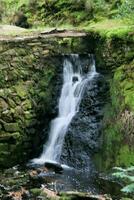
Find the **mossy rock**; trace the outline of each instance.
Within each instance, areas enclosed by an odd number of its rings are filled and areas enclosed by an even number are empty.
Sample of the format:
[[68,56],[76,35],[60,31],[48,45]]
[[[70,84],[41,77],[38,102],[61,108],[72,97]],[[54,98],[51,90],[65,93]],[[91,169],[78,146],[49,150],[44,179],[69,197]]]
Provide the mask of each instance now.
[[0,142],[0,152],[5,151],[9,152],[7,151],[9,151],[9,147],[8,143],[1,144]]
[[8,142],[8,145],[14,143],[16,143],[21,140],[21,134],[19,132],[11,133],[5,132],[5,133],[0,135],[0,142],[4,143],[7,142]]
[[7,102],[2,98],[0,98],[0,112],[3,111],[7,110],[8,106]]
[[17,94],[21,99],[26,99],[27,95],[27,89],[23,82],[19,82],[19,84],[15,86],[14,87]]
[[30,110],[32,108],[32,104],[31,100],[27,99],[26,100],[22,102],[22,107],[24,111]]
[[13,123],[6,123],[4,122],[3,124],[5,131],[10,132],[16,132],[20,130],[19,126],[17,122]]

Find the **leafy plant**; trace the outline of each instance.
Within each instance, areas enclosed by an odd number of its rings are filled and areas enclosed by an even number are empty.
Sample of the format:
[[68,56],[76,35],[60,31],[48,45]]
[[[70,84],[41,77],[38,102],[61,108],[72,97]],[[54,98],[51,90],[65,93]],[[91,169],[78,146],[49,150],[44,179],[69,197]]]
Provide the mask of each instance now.
[[117,171],[112,174],[112,175],[117,178],[121,180],[123,180],[125,186],[120,190],[123,192],[129,194],[134,194],[134,166],[132,166],[125,169],[120,167],[114,167],[114,171],[115,170]]
[[133,19],[134,15],[134,1],[132,0],[124,0],[121,6],[118,7],[118,13],[117,17],[122,18],[129,18]]

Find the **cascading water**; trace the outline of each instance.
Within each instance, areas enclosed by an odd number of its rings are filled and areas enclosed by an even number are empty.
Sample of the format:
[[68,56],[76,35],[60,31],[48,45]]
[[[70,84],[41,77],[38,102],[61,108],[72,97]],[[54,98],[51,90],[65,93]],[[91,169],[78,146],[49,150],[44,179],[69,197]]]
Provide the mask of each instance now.
[[39,158],[36,158],[32,160],[33,163],[42,164],[46,162],[47,161],[55,162],[59,162],[60,160],[61,153],[65,135],[70,124],[73,118],[79,110],[79,106],[81,101],[85,86],[86,86],[87,82],[93,79],[96,73],[94,61],[92,57],[92,64],[89,70],[88,74],[84,75],[83,76],[81,64],[79,57],[80,56],[76,54],[72,54],[71,56],[70,54],[70,60],[68,56],[64,59],[63,68],[63,84],[59,101],[58,109],[58,117],[53,120],[52,120],[50,129],[49,138],[47,144],[44,145],[43,152]]

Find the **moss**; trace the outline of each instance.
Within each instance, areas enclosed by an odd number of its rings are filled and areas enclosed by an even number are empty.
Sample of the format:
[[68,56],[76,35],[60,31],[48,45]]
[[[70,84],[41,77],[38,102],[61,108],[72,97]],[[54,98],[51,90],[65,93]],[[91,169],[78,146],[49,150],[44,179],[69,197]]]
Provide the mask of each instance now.
[[134,51],[128,51],[130,52],[126,52],[125,55],[126,60],[129,61],[133,60],[134,56]]
[[35,117],[35,115],[29,111],[25,111],[24,113],[25,117],[25,119],[33,119],[31,118]]
[[34,197],[36,197],[40,195],[41,193],[41,189],[37,188],[32,188],[30,191]]
[[15,90],[17,94],[21,99],[25,99],[27,95],[26,87],[23,82],[19,82],[18,85],[14,86]]
[[15,102],[10,98],[8,98],[8,103],[10,107],[11,108],[15,108],[16,106]]
[[8,132],[16,132],[20,130],[18,123],[4,123],[6,122],[3,123],[4,129]]
[[129,107],[129,109],[133,110],[134,112],[134,90],[130,91],[125,91],[124,95],[125,97],[125,105]]
[[128,63],[130,64],[125,64],[114,70],[114,75],[112,80],[110,83],[111,106],[111,109],[107,104],[107,109],[104,110],[103,129],[104,132],[103,137],[103,145],[101,155],[102,153],[102,159],[97,157],[100,155],[96,155],[96,159],[100,163],[101,169],[103,168],[108,169],[113,166],[127,166],[134,165],[134,148],[132,147],[133,139],[133,127],[134,119],[133,121],[134,111],[134,82],[132,76],[129,74],[133,74],[133,68],[130,66],[133,66],[133,63]]
[[9,147],[8,143],[4,143],[6,144],[0,144],[0,152],[7,151],[8,153]]
[[9,144],[8,145],[11,143],[18,142],[21,138],[21,134],[18,132],[10,133],[6,132],[0,135],[0,142],[5,142],[3,143],[8,142]]
[[117,155],[116,161],[115,165],[118,166],[123,166],[127,167],[132,165],[133,167],[134,163],[134,149],[129,148],[129,146],[127,145],[123,145],[120,149],[118,154]]
[[2,98],[0,98],[0,111],[4,111],[8,109],[8,105],[4,99]]
[[30,110],[32,108],[32,104],[30,100],[28,99],[26,99],[26,100],[22,102],[22,107],[24,111]]

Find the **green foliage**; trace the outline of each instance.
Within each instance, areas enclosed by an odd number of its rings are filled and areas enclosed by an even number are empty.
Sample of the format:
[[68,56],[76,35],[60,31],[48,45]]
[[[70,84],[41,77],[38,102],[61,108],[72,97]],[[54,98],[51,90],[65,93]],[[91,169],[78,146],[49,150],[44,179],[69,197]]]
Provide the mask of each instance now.
[[104,19],[113,18],[125,20],[125,22],[128,21],[128,23],[133,24],[134,22],[134,16],[133,12],[134,8],[133,0],[122,1],[120,0],[109,1],[105,0],[39,0],[41,1],[33,0],[2,0],[0,7],[0,20],[2,20],[7,23],[15,12],[21,10],[28,18],[28,22],[29,20],[30,24],[34,25],[35,27],[39,25],[52,26],[59,26],[65,24],[70,24],[74,26],[77,26],[90,23],[94,21],[96,22],[104,20]]
[[4,6],[5,3],[6,12],[12,13],[16,11],[18,11],[18,9],[22,7],[24,5],[28,5],[29,4],[29,0],[20,0],[22,1],[14,0],[2,0]]
[[130,17],[134,16],[134,1],[132,0],[124,0],[121,6],[118,7],[118,17],[122,17],[120,18],[126,17],[124,18],[128,17],[126,18],[132,18]]
[[131,184],[130,184],[122,188],[121,191],[127,193],[134,193],[134,183],[133,183]]
[[122,192],[127,193],[134,194],[134,166],[132,166],[125,169],[120,167],[114,167],[115,171],[116,170],[118,171],[112,174],[112,175],[117,178],[124,181],[124,185],[125,184],[127,185],[125,186],[121,189]]

